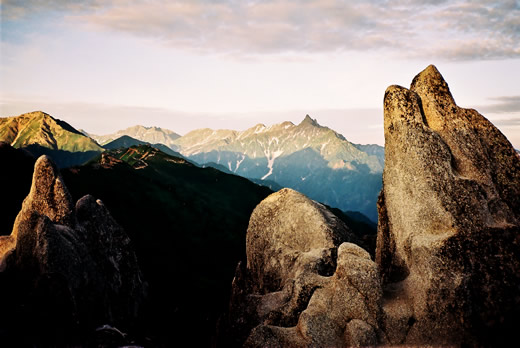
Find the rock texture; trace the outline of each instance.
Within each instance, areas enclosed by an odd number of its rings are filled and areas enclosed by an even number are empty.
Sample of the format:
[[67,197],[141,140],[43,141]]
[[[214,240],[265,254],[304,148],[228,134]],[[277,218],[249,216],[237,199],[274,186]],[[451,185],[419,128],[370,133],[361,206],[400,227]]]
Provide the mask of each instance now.
[[392,85],[386,90],[384,101],[386,156],[382,190],[378,201],[379,221],[375,264],[365,250],[347,241],[354,241],[348,229],[318,204],[293,191],[285,189],[266,198],[255,210],[251,218],[247,235],[247,267],[239,266],[234,281],[228,326],[235,345],[258,347],[324,346],[329,347],[386,345],[398,346],[502,346],[515,341],[520,319],[520,159],[509,142],[492,124],[476,111],[457,107],[444,79],[434,66],[430,66],[414,78],[410,89]]
[[247,234],[247,267],[239,265],[235,276],[229,317],[227,323],[229,340],[221,345],[260,347],[323,346],[369,345],[379,341],[381,332],[378,324],[381,316],[380,305],[382,294],[377,267],[367,252],[349,241],[357,240],[348,227],[323,206],[290,189],[284,189],[269,196],[256,207],[251,217]]
[[[94,327],[102,324],[127,325],[136,319],[145,289],[135,255],[126,234],[110,215],[102,202],[90,196],[83,197],[74,205],[70,195],[55,165],[45,155],[36,161],[30,193],[23,202],[22,208],[16,219],[11,235],[0,238],[0,285],[3,295],[10,295],[12,302],[4,308],[4,319],[8,317],[15,321],[18,316],[28,316],[27,325],[34,325],[39,330],[48,329],[54,332],[65,327]],[[33,322],[42,317],[46,319],[41,322]]]
[[486,119],[475,110],[461,108],[456,105],[446,82],[434,66],[430,66],[414,78],[410,89],[392,85],[388,88],[384,97],[385,163],[382,189],[379,200],[379,224],[376,259],[380,267],[385,290],[383,327],[391,344],[475,345],[499,344],[514,336],[519,324],[520,304],[520,161],[509,141]]

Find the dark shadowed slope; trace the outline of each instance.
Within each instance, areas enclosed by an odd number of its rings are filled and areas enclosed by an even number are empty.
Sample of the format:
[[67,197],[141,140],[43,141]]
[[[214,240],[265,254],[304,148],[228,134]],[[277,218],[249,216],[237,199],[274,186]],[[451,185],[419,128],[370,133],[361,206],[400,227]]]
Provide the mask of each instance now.
[[225,174],[212,168],[200,168],[182,159],[167,155],[150,146],[139,146],[104,153],[87,165],[63,170],[63,176],[74,198],[79,197],[88,192],[103,200],[114,216],[128,232],[136,247],[136,252],[145,276],[149,283],[150,304],[149,315],[151,332],[159,342],[176,342],[179,337],[190,337],[194,344],[208,344],[219,313],[225,308],[229,294],[229,285],[238,261],[244,258],[245,233],[250,215],[256,205],[272,191],[238,176]]
[[2,184],[2,197],[0,200],[0,235],[9,235],[12,230],[14,219],[20,210],[23,200],[29,192],[31,185],[32,175],[35,159],[32,155],[25,151],[15,149],[5,142],[0,142],[0,160],[2,164],[0,172],[0,181]]

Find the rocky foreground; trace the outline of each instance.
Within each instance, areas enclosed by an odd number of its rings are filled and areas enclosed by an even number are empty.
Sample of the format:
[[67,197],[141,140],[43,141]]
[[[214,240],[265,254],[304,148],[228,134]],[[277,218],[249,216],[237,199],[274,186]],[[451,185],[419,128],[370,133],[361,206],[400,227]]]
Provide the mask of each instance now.
[[356,236],[324,207],[291,190],[282,190],[266,198],[253,212],[247,234],[247,265],[239,265],[235,276],[229,314],[220,324],[221,345],[257,347],[325,346],[330,347],[388,345],[501,345],[514,339],[520,320],[520,160],[508,140],[486,119],[475,110],[461,108],[456,105],[447,84],[434,66],[430,66],[414,78],[410,89],[392,85],[386,90],[384,101],[384,113],[386,152],[383,186],[378,203],[379,223],[375,263],[366,251],[356,245]]
[[0,321],[0,334],[3,344],[30,345],[84,345],[89,339],[106,331],[117,336],[115,342],[125,343],[124,334],[113,327],[128,328],[135,324],[145,293],[145,288],[137,260],[126,234],[111,216],[101,201],[87,195],[80,199],[75,205],[56,167],[47,156],[42,156],[36,161],[30,193],[25,199],[10,236],[0,236],[0,297],[2,301],[2,317]]

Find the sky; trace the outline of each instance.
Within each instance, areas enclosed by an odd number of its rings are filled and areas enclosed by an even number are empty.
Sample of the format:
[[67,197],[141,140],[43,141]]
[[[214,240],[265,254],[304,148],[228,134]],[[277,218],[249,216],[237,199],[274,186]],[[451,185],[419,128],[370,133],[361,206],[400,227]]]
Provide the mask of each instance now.
[[444,76],[458,105],[476,109],[498,126],[516,148],[520,148],[520,1],[394,0],[349,1],[345,0],[276,0],[258,1],[236,0],[125,1],[121,0],[0,0],[0,117],[12,116],[40,109],[92,134],[107,134],[136,124],[164,127],[181,134],[200,128],[226,128],[242,130],[263,122],[267,125],[288,120],[298,124],[307,114],[354,142],[384,144],[382,103],[385,89],[394,83],[408,88],[414,76],[430,64],[434,64]]

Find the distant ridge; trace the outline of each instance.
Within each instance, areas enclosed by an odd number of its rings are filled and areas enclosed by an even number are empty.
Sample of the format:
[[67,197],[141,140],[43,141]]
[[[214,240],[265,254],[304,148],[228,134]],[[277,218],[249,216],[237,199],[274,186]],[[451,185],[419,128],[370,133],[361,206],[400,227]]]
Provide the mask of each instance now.
[[104,148],[110,150],[122,148],[127,148],[132,146],[148,144],[147,142],[141,141],[139,140],[126,135],[124,135],[108,143],[103,145]]
[[342,135],[327,127],[320,125],[317,120],[307,115],[297,126],[291,122],[285,122],[269,126],[260,123],[244,131],[201,129],[190,132],[174,141],[177,150],[186,157],[200,164],[213,163],[224,166],[230,172],[249,178],[260,180],[271,180],[283,187],[288,187],[303,193],[313,199],[343,210],[360,211],[375,221],[377,220],[376,200],[381,186],[381,177],[384,164],[384,148],[377,145],[360,145],[351,143]]
[[133,146],[146,145],[150,145],[159,150],[171,156],[179,157],[184,158],[181,154],[173,150],[167,146],[159,143],[155,144],[151,144],[147,142],[139,140],[129,136],[124,135],[102,146],[108,150],[112,150],[124,148],[128,148]]
[[[354,162],[367,165],[372,172],[382,172],[382,166],[377,156],[382,156],[382,146],[380,151],[371,150],[371,153],[366,153],[362,147],[367,145],[356,145],[345,139],[342,135],[327,127],[322,126],[314,119],[307,115],[297,126],[289,121],[269,126],[260,123],[244,131],[224,130],[214,130],[206,128],[192,131],[174,141],[180,152],[186,156],[193,156],[214,151],[239,153],[253,159],[266,158],[268,163],[265,173],[265,178],[272,174],[267,175],[272,166],[278,158],[284,157],[305,149],[310,148],[316,151],[327,161],[327,165],[333,169],[354,167]],[[238,166],[231,165],[229,169],[234,172],[238,171]]]
[[130,127],[112,134],[104,135],[96,135],[88,133],[89,136],[100,144],[104,145],[123,136],[129,136],[133,138],[147,143],[154,144],[160,143],[172,148],[173,143],[180,135],[170,130],[158,127],[148,127],[137,125],[136,126]]

